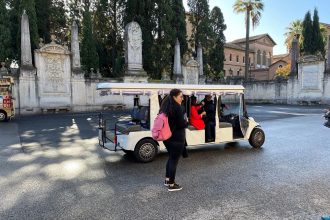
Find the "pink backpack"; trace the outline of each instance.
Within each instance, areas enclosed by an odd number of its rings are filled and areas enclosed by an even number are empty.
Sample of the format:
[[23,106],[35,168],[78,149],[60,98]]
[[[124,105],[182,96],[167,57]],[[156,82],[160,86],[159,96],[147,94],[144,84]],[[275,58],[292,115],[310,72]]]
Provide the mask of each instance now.
[[163,113],[159,113],[155,118],[153,127],[151,131],[152,131],[152,138],[157,141],[162,141],[166,140],[170,138],[172,134],[168,121],[168,117]]

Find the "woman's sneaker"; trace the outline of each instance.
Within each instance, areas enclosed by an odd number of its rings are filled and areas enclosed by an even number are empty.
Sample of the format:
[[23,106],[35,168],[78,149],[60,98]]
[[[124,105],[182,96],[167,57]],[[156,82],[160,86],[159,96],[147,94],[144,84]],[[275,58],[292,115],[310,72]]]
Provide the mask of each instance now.
[[169,180],[166,180],[165,178],[164,185],[164,186],[168,187],[169,185]]
[[169,184],[168,187],[168,191],[177,191],[182,190],[182,188],[179,184],[173,183],[175,184]]

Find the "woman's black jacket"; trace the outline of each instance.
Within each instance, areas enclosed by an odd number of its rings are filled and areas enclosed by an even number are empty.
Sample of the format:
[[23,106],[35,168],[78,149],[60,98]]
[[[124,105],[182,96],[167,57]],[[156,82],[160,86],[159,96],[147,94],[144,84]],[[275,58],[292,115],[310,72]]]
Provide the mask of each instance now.
[[188,124],[186,120],[184,118],[184,114],[182,109],[180,105],[176,103],[175,102],[172,109],[170,109],[168,116],[169,124],[172,134],[172,136],[166,141],[177,142],[185,142],[185,128],[186,128]]

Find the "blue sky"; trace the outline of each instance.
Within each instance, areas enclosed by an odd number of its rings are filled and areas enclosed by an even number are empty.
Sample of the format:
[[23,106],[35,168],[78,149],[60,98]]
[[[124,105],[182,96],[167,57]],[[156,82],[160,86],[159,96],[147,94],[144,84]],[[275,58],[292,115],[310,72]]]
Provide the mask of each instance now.
[[[272,37],[277,44],[274,48],[274,54],[279,54],[286,53],[286,48],[284,44],[285,39],[284,34],[287,28],[292,21],[299,19],[303,20],[304,16],[309,9],[313,17],[313,13],[315,6],[318,10],[319,16],[321,22],[330,24],[330,0],[263,0],[264,8],[259,26],[257,26],[254,30],[250,29],[250,36],[267,33]],[[234,13],[232,7],[235,1],[236,0],[209,0],[210,10],[215,6],[218,6],[221,10],[224,16],[225,22],[227,26],[227,30],[225,31],[226,41],[229,42],[236,39],[245,37],[245,30],[244,15]],[[183,0],[186,10],[188,10],[187,4],[187,0]]]

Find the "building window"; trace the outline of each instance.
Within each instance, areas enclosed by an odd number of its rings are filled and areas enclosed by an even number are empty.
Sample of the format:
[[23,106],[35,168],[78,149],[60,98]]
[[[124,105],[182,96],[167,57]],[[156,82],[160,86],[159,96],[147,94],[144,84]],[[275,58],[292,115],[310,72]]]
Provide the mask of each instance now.
[[257,65],[261,65],[261,52],[259,49],[257,52]]
[[237,74],[238,77],[240,75],[240,71],[238,69]]
[[229,60],[232,61],[232,54],[230,54]]
[[243,63],[245,63],[245,56],[243,56]]
[[267,52],[263,51],[262,64],[264,66],[266,66],[266,53]]
[[233,74],[233,69],[232,71],[230,67],[229,72],[230,76],[234,75]]
[[272,61],[271,57],[272,59],[272,55],[269,51],[268,64],[268,66],[270,66]]
[[237,55],[236,58],[236,62],[239,62],[239,55]]

